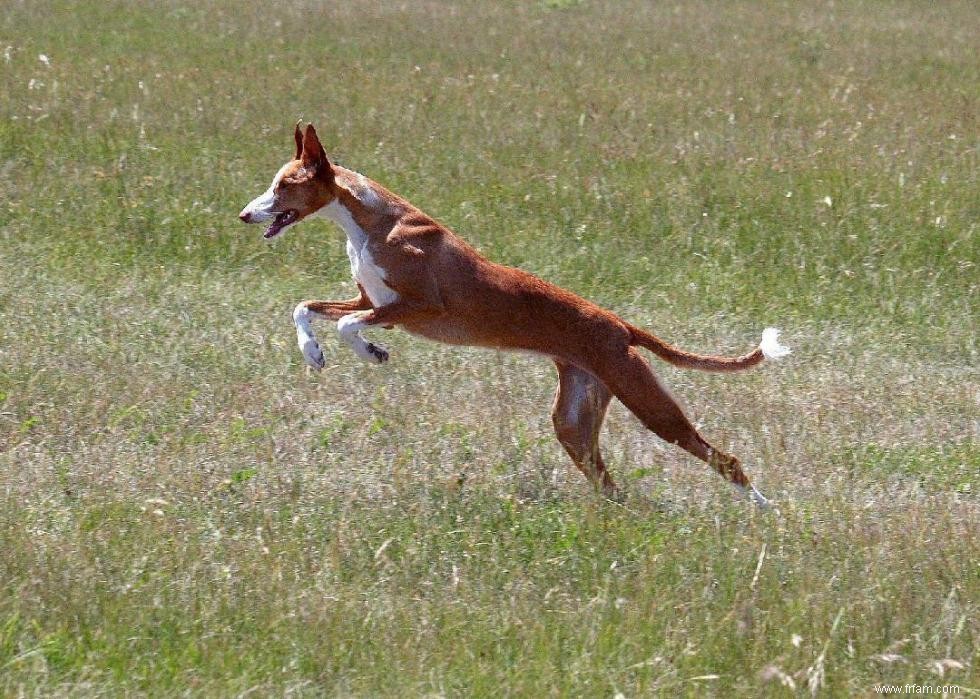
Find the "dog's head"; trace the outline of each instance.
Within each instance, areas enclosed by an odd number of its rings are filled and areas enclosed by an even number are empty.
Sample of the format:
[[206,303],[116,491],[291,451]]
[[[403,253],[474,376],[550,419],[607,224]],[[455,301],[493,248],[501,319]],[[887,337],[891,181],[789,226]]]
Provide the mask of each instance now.
[[297,122],[294,135],[296,148],[294,157],[280,168],[268,189],[245,206],[238,217],[245,223],[270,223],[262,236],[271,240],[286,229],[329,204],[335,197],[333,168],[320,142],[312,123],[302,130]]

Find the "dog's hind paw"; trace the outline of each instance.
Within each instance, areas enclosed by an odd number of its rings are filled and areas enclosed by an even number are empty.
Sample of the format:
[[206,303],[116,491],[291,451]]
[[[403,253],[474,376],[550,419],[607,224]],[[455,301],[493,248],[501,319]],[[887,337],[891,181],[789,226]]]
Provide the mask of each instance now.
[[744,486],[737,484],[733,484],[736,489],[743,495],[748,497],[761,511],[770,511],[778,513],[778,508],[775,503],[767,498],[753,485]]
[[778,504],[767,498],[753,486],[750,486],[751,490],[749,497],[760,511],[768,513],[777,516],[781,516],[781,511]]
[[753,503],[764,511],[773,509],[773,503],[760,492],[754,485],[750,485],[750,489],[749,496]]

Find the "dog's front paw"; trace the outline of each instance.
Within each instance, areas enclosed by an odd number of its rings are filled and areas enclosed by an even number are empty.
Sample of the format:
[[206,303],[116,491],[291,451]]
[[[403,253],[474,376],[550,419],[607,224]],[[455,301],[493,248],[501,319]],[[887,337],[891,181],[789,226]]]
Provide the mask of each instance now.
[[378,364],[386,363],[390,357],[388,350],[384,347],[371,342],[368,342],[366,348],[369,354],[368,360]]
[[325,365],[325,357],[318,343],[313,338],[309,338],[300,345],[306,363],[315,370],[322,370]]

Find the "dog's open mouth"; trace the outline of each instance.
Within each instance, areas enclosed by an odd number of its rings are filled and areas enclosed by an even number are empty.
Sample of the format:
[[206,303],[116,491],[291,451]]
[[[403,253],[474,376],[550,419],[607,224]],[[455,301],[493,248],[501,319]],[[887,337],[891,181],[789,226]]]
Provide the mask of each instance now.
[[295,210],[291,210],[277,214],[275,218],[265,231],[263,235],[264,239],[271,239],[278,235],[283,229],[296,222],[298,214]]

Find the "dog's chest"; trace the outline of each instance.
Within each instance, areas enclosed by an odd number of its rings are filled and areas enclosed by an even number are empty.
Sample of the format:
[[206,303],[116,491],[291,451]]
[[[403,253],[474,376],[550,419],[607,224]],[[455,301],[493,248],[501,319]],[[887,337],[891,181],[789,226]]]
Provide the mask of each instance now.
[[352,277],[362,286],[375,309],[397,301],[398,295],[384,283],[384,269],[376,264],[367,245],[366,235],[359,236],[348,236],[347,247],[347,253],[350,261]]
[[375,262],[368,245],[368,235],[358,224],[348,210],[335,199],[323,211],[324,215],[341,226],[347,237],[347,250],[353,278],[362,286],[373,307],[378,308],[392,303],[398,299],[397,293],[385,284],[385,270]]

